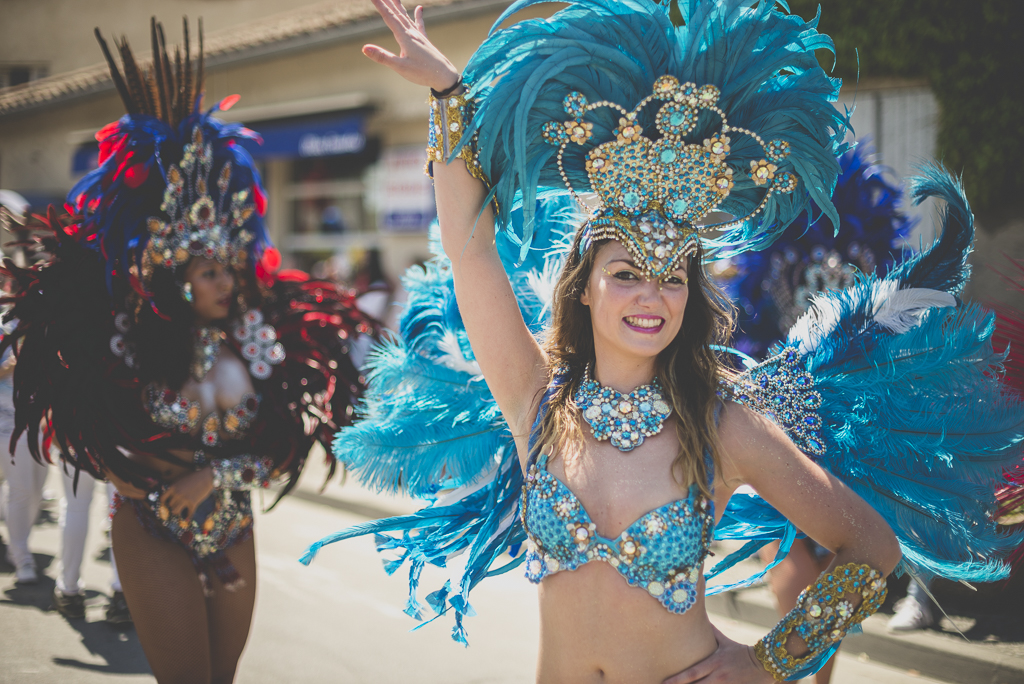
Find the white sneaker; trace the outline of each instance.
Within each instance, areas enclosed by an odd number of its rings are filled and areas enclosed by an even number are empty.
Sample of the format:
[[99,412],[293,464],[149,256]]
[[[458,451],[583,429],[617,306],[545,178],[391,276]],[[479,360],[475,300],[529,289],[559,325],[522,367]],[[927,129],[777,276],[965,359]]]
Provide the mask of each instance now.
[[935,621],[931,610],[929,606],[921,603],[912,597],[908,596],[897,602],[895,606],[895,613],[888,623],[887,628],[888,632],[901,632],[925,629],[933,625]]
[[30,560],[18,566],[15,573],[16,583],[21,584],[36,584],[39,580],[34,561]]

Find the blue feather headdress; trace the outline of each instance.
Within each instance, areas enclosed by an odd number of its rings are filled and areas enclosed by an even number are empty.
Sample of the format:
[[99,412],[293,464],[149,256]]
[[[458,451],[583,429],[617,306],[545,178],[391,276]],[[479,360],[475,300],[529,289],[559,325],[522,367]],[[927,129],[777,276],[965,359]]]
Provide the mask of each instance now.
[[888,178],[885,167],[872,161],[871,148],[862,142],[840,159],[841,173],[831,200],[840,218],[840,231],[834,234],[832,223],[820,220],[820,210],[812,203],[769,249],[762,252],[748,252],[732,259],[725,286],[739,309],[734,348],[758,359],[763,358],[769,347],[780,340],[809,306],[813,295],[820,291],[845,288],[853,285],[857,274],[885,273],[894,263],[902,261],[901,241],[908,235],[915,222],[902,211],[902,188]]
[[254,266],[270,243],[262,218],[267,201],[253,159],[237,141],[259,137],[239,124],[226,124],[212,117],[215,112],[231,106],[237,98],[229,98],[203,114],[199,110],[203,89],[202,37],[200,24],[200,54],[194,71],[189,51],[188,27],[186,22],[184,61],[178,52],[173,70],[164,44],[162,27],[154,19],[152,27],[154,61],[148,72],[139,67],[125,40],[117,44],[124,67],[123,76],[101,35],[96,33],[128,114],[99,131],[100,166],[80,180],[68,194],[69,210],[82,216],[78,224],[69,228],[80,243],[97,251],[106,265],[108,288],[115,277],[128,278],[137,293],[147,299],[146,282],[154,267],[178,268],[194,256],[206,256],[237,267]]
[[[476,136],[478,158],[500,208],[499,225],[508,225],[508,208],[520,192],[525,210],[520,243],[528,246],[534,226],[533,201],[539,188],[595,189],[604,203],[595,218],[614,228],[653,214],[673,223],[676,232],[692,235],[695,223],[713,208],[743,219],[722,226],[718,236],[704,238],[705,252],[722,256],[765,247],[813,200],[837,226],[839,220],[829,201],[839,169],[836,159],[843,152],[848,120],[834,107],[840,83],[824,74],[813,53],[819,49],[832,50],[832,40],[816,31],[815,24],[777,10],[775,0],[680,0],[677,5],[684,25],[674,27],[667,8],[648,0],[581,0],[545,19],[528,20],[492,33],[472,57],[464,73],[476,110],[461,144]],[[689,250],[690,240],[661,237],[664,242],[643,250],[643,236],[633,231],[637,248],[653,261],[657,245],[675,253]],[[514,13],[545,0],[519,0],[502,15],[498,24]],[[640,132],[661,132],[659,139],[645,139]]]

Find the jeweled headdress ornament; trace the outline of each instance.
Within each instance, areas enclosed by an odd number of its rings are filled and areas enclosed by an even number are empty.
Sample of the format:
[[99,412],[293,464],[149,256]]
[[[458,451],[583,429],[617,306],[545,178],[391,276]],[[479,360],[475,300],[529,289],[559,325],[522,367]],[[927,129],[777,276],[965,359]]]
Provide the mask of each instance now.
[[[849,118],[835,108],[840,82],[825,75],[813,51],[832,50],[832,40],[772,0],[676,0],[678,27],[671,21],[669,7],[651,0],[589,0],[573,2],[547,19],[528,20],[492,33],[463,72],[473,110],[454,153],[476,144],[476,161],[492,183],[502,228],[509,226],[509,211],[521,200],[526,221],[519,239],[525,254],[531,240],[533,211],[538,193],[567,187],[573,194],[592,190],[601,203],[586,225],[590,239],[620,239],[649,276],[658,278],[701,244],[706,258],[718,258],[768,246],[812,199],[837,226],[839,221],[828,200],[835,183]],[[519,0],[499,20],[496,27],[512,14],[543,0]],[[724,223],[701,225],[715,211],[734,217]]]
[[209,183],[213,162],[212,145],[204,140],[201,127],[193,128],[192,142],[185,146],[180,165],[171,165],[167,174],[167,184],[160,209],[168,218],[150,217],[147,222],[151,237],[144,253],[143,273],[147,273],[153,266],[171,268],[182,266],[193,256],[205,257],[236,268],[245,267],[248,247],[254,239],[253,233],[244,227],[256,211],[248,189],[244,188],[233,193],[229,192],[232,167],[230,162],[224,164],[217,175],[218,203],[211,197]]
[[114,82],[128,113],[96,134],[100,145],[100,167],[83,178],[70,192],[71,209],[83,217],[75,229],[83,232],[80,241],[97,249],[105,261],[110,281],[121,271],[126,272],[139,295],[148,300],[147,284],[155,268],[177,269],[196,256],[213,259],[237,269],[253,267],[269,241],[262,219],[266,200],[253,160],[237,140],[259,136],[239,124],[225,124],[211,115],[232,105],[237,97],[228,98],[204,113],[200,111],[204,73],[200,22],[198,58],[193,62],[187,20],[184,24],[184,44],[169,58],[161,24],[151,21],[153,57],[149,64],[137,61],[126,41],[114,42],[124,67],[119,68],[102,36],[96,31]]
[[[615,239],[621,242],[647,277],[658,280],[677,268],[678,261],[697,250],[697,235],[741,223],[759,213],[775,192],[791,193],[798,183],[792,172],[777,172],[779,164],[789,155],[789,142],[775,139],[766,145],[756,132],[729,126],[725,112],[716,106],[721,93],[715,85],[680,84],[677,78],[668,74],[655,80],[653,92],[630,111],[612,102],[589,103],[584,95],[575,91],[566,96],[564,106],[572,120],[547,123],[542,130],[545,140],[558,147],[558,168],[571,194],[577,195],[562,165],[565,148],[571,143],[584,145],[591,139],[593,126],[585,120],[587,113],[604,106],[621,112],[614,139],[590,150],[585,164],[591,188],[603,204],[589,221],[587,240]],[[752,212],[731,222],[697,227],[697,223],[720,206],[734,188],[734,171],[726,161],[730,151],[730,132],[751,136],[763,149],[766,158],[750,161],[750,178],[756,186],[767,186],[765,195]],[[702,142],[687,142],[686,137],[695,130],[701,111],[718,113],[722,122],[720,130]],[[653,139],[644,136],[637,115],[652,101],[662,101],[654,121],[660,137]]]

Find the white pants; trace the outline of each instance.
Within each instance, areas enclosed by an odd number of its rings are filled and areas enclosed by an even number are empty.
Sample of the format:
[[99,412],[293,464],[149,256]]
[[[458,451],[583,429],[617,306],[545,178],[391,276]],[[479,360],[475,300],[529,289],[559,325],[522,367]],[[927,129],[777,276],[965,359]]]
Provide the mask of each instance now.
[[[89,525],[90,509],[97,481],[84,471],[79,473],[77,494],[74,489],[74,470],[70,468],[62,469],[65,496],[61,499],[59,525],[61,532],[61,551],[56,582],[57,589],[66,595],[82,593],[84,589],[80,574],[81,566],[84,557]],[[112,548],[110,558],[112,570],[111,588],[115,591],[121,590]],[[106,495],[104,500],[108,505],[114,491],[113,486],[108,482],[103,490]]]
[[6,502],[5,515],[9,538],[7,543],[9,560],[18,568],[34,562],[28,546],[29,535],[38,515],[48,468],[33,459],[28,449],[24,434],[18,442],[13,456],[7,453],[7,448],[10,438],[10,433],[0,433],[0,468],[5,476]]

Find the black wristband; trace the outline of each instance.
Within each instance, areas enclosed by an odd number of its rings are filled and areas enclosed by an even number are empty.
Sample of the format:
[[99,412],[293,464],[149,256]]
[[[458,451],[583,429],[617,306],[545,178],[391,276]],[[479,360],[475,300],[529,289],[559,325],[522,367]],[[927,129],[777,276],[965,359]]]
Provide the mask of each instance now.
[[432,88],[430,90],[434,98],[439,99],[444,99],[449,97],[464,83],[461,75],[456,82],[450,87],[442,91],[438,91]]

